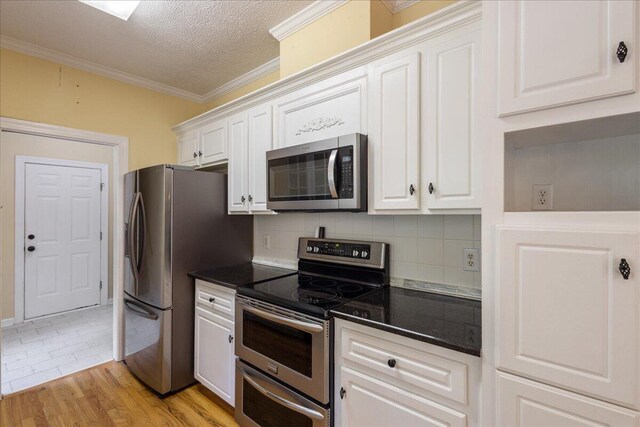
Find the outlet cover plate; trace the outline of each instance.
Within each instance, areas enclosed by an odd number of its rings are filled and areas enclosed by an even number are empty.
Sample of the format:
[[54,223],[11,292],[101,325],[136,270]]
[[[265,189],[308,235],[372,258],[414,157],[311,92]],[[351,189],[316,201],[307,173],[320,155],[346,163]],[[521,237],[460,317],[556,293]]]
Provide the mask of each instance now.
[[553,210],[553,184],[537,184],[533,185],[532,200],[532,210]]
[[480,268],[479,249],[464,249],[464,254],[463,267],[464,271],[468,271],[479,272]]

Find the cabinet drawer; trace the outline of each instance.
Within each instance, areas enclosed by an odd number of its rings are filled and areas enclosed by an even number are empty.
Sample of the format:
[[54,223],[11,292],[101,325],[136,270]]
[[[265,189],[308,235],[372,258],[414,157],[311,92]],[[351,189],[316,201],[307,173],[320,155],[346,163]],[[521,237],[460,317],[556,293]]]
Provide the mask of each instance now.
[[235,314],[234,296],[235,292],[229,289],[207,283],[202,281],[196,280],[196,306],[208,309],[233,319]]
[[634,411],[629,410],[566,391],[498,371],[497,376],[497,425],[502,426],[525,427],[554,426],[554,427],[601,426],[634,427],[640,425],[640,414]]
[[415,341],[415,345],[407,345],[406,341],[401,343],[401,338],[389,333],[370,328],[371,334],[344,326],[340,330],[339,335],[341,352],[340,356],[345,360],[385,375],[386,380],[402,388],[408,385],[415,389],[425,390],[463,404],[468,404],[468,367],[465,363],[445,358],[428,350],[429,345]]
[[276,111],[277,123],[278,147],[282,148],[353,133],[359,133],[366,134],[366,73],[363,68],[359,68],[321,82],[301,89],[278,101]]

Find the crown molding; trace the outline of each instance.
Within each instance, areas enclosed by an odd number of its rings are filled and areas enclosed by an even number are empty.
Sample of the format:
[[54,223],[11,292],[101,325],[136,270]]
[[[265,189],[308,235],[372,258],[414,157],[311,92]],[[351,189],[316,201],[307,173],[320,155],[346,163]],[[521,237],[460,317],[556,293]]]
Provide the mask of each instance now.
[[387,9],[393,14],[395,14],[419,2],[421,0],[380,0]]
[[307,7],[269,30],[270,34],[279,41],[280,41],[313,22],[345,4],[349,0],[318,0]]
[[8,49],[78,69],[144,88],[163,93],[198,103],[203,103],[203,97],[199,95],[151,80],[140,77],[69,55],[56,51],[38,46],[6,36],[0,36],[0,47]]
[[207,93],[202,98],[202,103],[207,103],[215,99],[242,87],[278,70],[280,66],[280,58],[278,57],[264,64],[259,66],[252,70]]

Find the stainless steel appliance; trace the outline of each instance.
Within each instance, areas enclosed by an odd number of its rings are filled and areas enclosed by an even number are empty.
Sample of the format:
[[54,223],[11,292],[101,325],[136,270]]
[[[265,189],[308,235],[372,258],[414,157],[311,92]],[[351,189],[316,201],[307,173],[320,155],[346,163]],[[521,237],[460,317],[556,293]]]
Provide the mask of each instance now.
[[382,286],[388,286],[388,245],[384,243],[313,238],[300,238],[298,245],[298,275],[290,276],[238,288],[236,298],[236,333],[235,352],[238,357],[236,383],[236,421],[242,426],[280,426],[276,419],[297,419],[292,425],[328,426],[331,422],[332,372],[332,322],[330,310],[369,293]]
[[367,211],[367,140],[365,135],[351,134],[339,137],[280,149],[267,152],[268,208],[277,211]]
[[125,339],[125,363],[136,376],[153,389],[162,394],[182,388],[193,382],[194,297],[194,280],[186,275],[189,271],[250,261],[252,257],[253,222],[251,217],[227,216],[226,195],[227,183],[225,175],[176,166],[159,165],[131,172],[125,175],[125,210],[128,214],[125,225],[125,272],[124,285]]

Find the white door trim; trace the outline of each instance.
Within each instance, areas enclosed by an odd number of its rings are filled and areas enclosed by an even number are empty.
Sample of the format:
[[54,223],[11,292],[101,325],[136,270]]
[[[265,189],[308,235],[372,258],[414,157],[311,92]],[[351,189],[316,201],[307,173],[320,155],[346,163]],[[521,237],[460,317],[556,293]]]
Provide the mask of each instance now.
[[[112,172],[114,177],[118,177],[118,182],[114,189],[113,195],[114,205],[114,215],[113,228],[114,232],[113,253],[114,260],[112,269],[114,307],[113,314],[114,318],[113,339],[114,337],[113,358],[118,361],[123,359],[124,342],[123,337],[123,273],[124,221],[123,202],[124,174],[129,170],[129,141],[127,137],[94,132],[3,117],[0,117],[0,132],[4,131],[35,135],[58,138],[81,142],[112,146],[114,166]],[[0,296],[0,319],[1,315],[1,294]]]
[[108,234],[107,236],[109,209],[108,202],[109,178],[108,164],[27,156],[17,155],[15,161],[15,262],[14,267],[15,281],[15,306],[14,323],[24,322],[25,296],[25,255],[24,251],[25,205],[25,169],[27,164],[38,164],[84,168],[101,170],[101,181],[104,185],[100,199],[101,205],[100,212],[101,216],[100,225],[103,236],[100,243],[100,279],[103,285],[100,294],[100,304],[105,305],[108,301],[108,281],[109,277],[108,266]]

